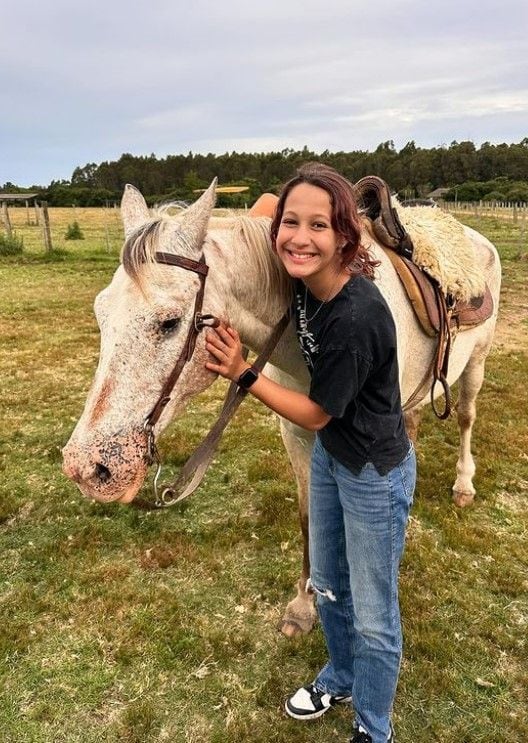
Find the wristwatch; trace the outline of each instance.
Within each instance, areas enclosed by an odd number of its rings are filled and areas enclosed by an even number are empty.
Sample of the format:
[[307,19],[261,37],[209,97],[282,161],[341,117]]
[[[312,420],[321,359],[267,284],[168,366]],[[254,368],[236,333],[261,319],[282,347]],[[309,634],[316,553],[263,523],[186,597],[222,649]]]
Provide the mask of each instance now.
[[237,381],[238,386],[247,391],[254,383],[258,379],[259,371],[255,367],[251,366],[244,371],[240,376]]

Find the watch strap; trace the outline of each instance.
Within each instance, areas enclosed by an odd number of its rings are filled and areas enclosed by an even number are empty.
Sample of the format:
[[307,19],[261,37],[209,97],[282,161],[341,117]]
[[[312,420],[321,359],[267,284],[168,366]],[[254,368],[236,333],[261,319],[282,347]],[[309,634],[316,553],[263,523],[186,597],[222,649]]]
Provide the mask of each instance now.
[[259,370],[255,366],[251,366],[242,372],[237,381],[238,386],[247,391],[258,378],[259,374]]

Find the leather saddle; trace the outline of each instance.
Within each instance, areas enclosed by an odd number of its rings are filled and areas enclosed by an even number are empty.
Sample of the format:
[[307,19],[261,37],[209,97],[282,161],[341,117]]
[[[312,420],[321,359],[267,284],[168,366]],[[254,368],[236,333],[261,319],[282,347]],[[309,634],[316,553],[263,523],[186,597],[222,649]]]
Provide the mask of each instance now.
[[[453,330],[462,330],[477,326],[493,314],[493,301],[487,285],[483,296],[473,298],[468,302],[455,302],[451,296],[446,296],[435,279],[430,276],[412,261],[413,253],[412,238],[402,225],[391,199],[390,189],[384,180],[376,176],[366,176],[353,185],[361,214],[369,219],[373,233],[385,250],[401,281],[422,328],[427,335],[438,339],[432,366],[427,375],[432,376],[431,401],[434,412],[440,418],[448,418],[451,409],[450,390],[447,381],[448,362]],[[444,413],[438,414],[433,401],[435,385],[438,380],[442,384],[446,398]],[[406,408],[415,401],[422,384],[407,402]]]
[[[441,290],[436,280],[424,271],[412,261],[413,253],[412,238],[403,226],[393,205],[388,184],[382,179],[376,176],[367,176],[358,181],[354,187],[360,212],[369,219],[374,234],[384,248],[391,248],[386,251],[403,284],[424,332],[431,337],[436,336],[440,330],[441,320],[437,295]],[[454,302],[450,296],[445,296],[446,305],[449,311],[450,326],[462,330],[478,325],[488,319],[493,313],[493,299],[487,286],[484,296],[474,297],[468,302]]]
[[411,238],[404,228],[392,203],[389,186],[384,180],[376,176],[366,176],[358,181],[354,186],[358,206],[362,214],[370,220],[374,234],[380,240],[381,244],[391,248],[407,259],[412,260],[413,246]]

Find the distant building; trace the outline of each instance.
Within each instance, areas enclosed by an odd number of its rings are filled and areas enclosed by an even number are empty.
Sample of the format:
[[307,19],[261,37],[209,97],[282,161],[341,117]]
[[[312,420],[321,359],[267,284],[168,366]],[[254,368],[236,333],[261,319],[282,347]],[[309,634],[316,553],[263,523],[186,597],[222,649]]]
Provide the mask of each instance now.
[[34,201],[39,195],[38,193],[0,193],[0,202],[6,202],[10,203]]
[[451,190],[450,188],[442,187],[443,188],[438,188],[427,194],[427,197],[436,201],[437,200],[442,200],[445,196],[445,194]]

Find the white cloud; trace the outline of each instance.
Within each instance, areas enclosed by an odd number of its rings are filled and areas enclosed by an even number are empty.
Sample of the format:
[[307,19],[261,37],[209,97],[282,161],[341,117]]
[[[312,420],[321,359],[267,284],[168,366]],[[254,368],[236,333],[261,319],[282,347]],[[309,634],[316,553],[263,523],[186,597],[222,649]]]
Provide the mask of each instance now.
[[112,0],[87,6],[60,0],[48,5],[10,4],[3,12],[3,32],[0,60],[4,73],[4,98],[9,100],[0,119],[0,183],[9,180],[23,184],[70,176],[75,165],[116,158],[123,152],[163,154],[192,151],[267,151],[307,145],[315,149],[368,149],[387,139],[403,144],[410,139],[425,147],[457,139],[520,141],[527,134],[528,76],[526,67],[528,6],[523,0],[445,2],[440,6],[409,0],[358,4],[345,0],[324,4],[317,0],[273,0],[256,4],[241,0],[179,2],[158,0],[148,6],[141,0]]

